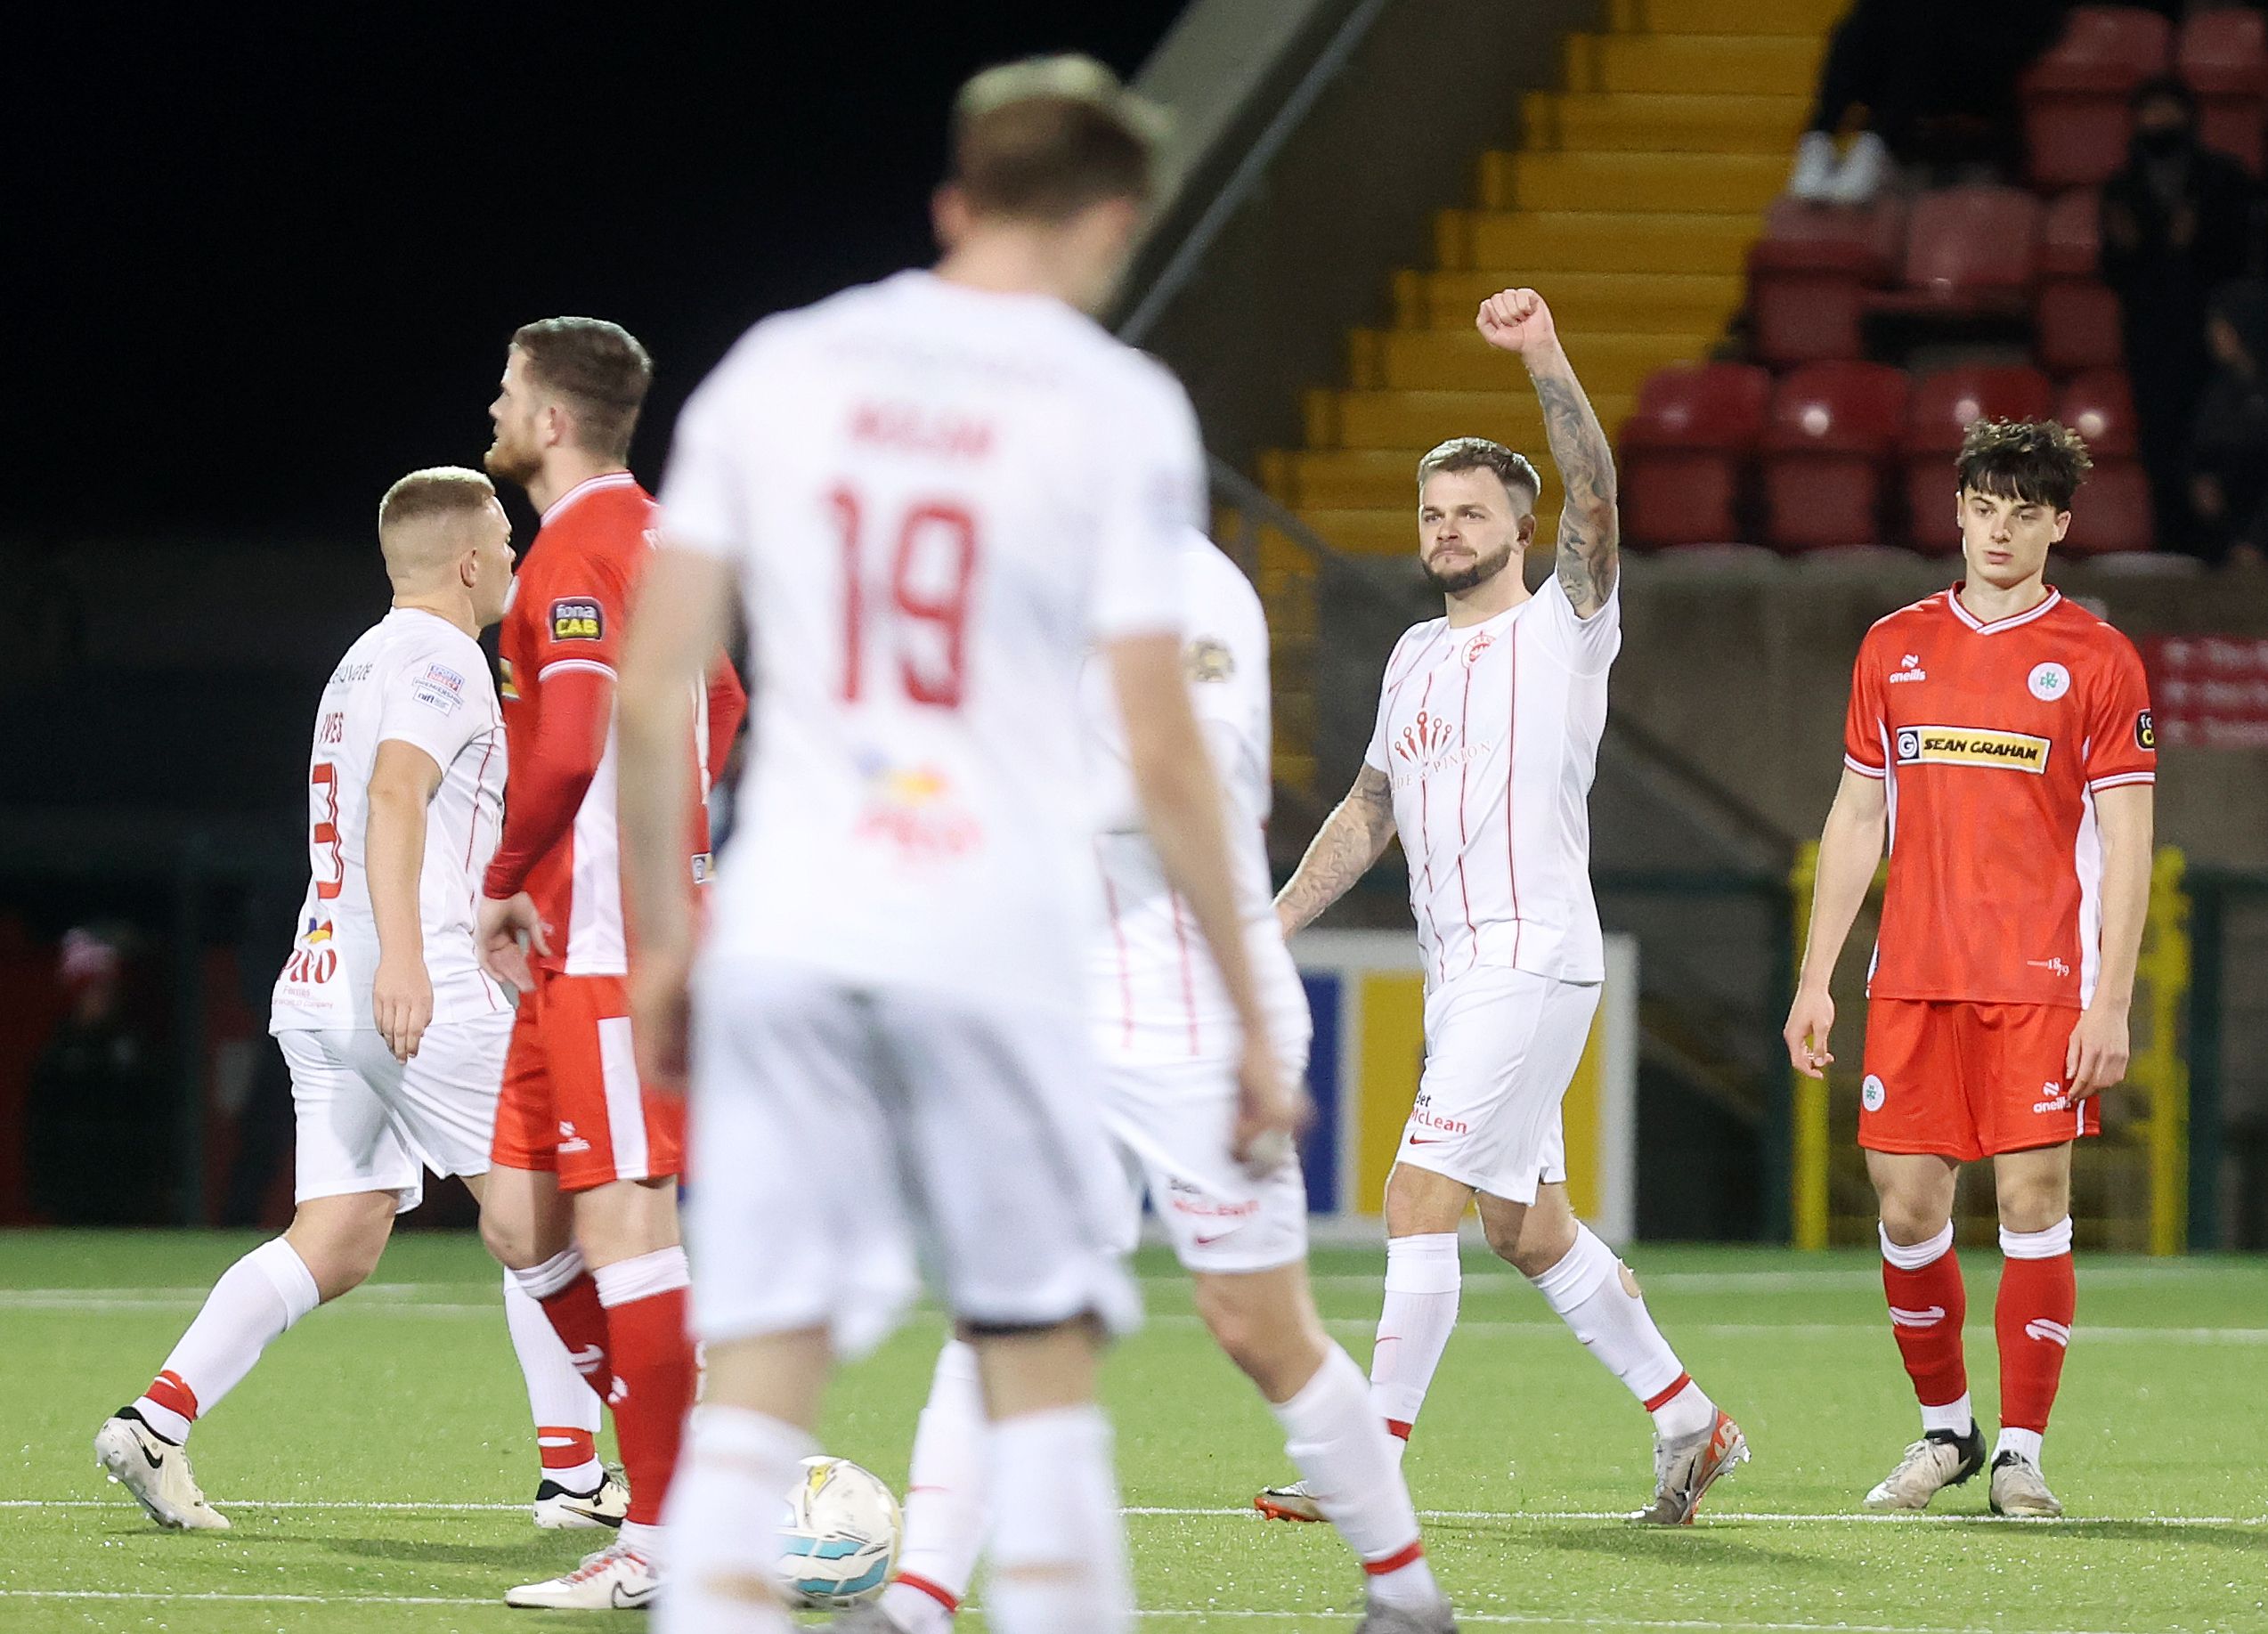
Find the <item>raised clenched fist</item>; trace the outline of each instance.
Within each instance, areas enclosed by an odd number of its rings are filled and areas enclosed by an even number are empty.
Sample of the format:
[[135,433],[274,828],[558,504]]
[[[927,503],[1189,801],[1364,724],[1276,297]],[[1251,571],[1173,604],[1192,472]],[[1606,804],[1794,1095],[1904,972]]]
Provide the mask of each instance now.
[[1516,288],[1495,294],[1480,304],[1475,324],[1484,339],[1496,347],[1524,355],[1557,341],[1552,314],[1540,296],[1533,289]]

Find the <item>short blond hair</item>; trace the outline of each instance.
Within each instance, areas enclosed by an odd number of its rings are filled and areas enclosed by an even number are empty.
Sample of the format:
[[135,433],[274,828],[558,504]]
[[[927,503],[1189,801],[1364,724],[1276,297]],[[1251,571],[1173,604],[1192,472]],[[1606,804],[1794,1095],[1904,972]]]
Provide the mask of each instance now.
[[497,499],[493,484],[484,473],[461,467],[440,466],[411,471],[390,485],[380,503],[378,523],[381,541],[407,525],[437,517],[476,514]]
[[1146,203],[1152,193],[1155,155],[1167,125],[1163,111],[1127,88],[1110,69],[1089,56],[1066,54],[1029,58],[986,69],[967,81],[955,97],[950,130],[951,181],[979,213],[1052,224],[1064,222],[1094,204],[1115,199]]

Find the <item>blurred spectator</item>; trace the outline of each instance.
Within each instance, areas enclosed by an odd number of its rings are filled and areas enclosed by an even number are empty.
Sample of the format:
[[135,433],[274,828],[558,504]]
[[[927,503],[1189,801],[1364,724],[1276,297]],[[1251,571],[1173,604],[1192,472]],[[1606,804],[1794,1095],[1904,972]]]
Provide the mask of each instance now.
[[2268,283],[2248,278],[2224,286],[2213,296],[2206,330],[2214,371],[2204,390],[2191,440],[2190,499],[2197,518],[2196,551],[2209,560],[2248,559],[2258,563],[2268,551]]
[[2129,163],[2102,189],[2101,264],[2103,277],[2118,293],[2142,459],[2150,477],[2158,540],[2173,544],[2189,537],[2194,526],[2189,506],[2187,444],[2210,365],[2205,337],[2207,292],[2255,269],[2258,232],[2256,184],[2237,161],[2199,144],[2195,98],[2181,81],[2168,77],[2145,82],[2133,95],[2134,126]]
[[33,1068],[28,1101],[26,1151],[32,1207],[53,1223],[77,1224],[148,1223],[167,1218],[171,1169],[150,1161],[152,1152],[165,1150],[173,1114],[150,1049],[127,1021],[122,1002],[123,958],[117,943],[88,930],[74,929],[62,940],[58,976],[71,1005]]
[[[1894,162],[1992,161],[2013,171],[2019,155],[2016,85],[2019,74],[2053,38],[2067,4],[2059,0],[1857,0],[1832,34],[1822,66],[1814,109],[1798,149],[1787,191],[1801,200],[1863,206],[1889,183]],[[1866,117],[1847,151],[1838,154],[1836,138],[1860,106]]]

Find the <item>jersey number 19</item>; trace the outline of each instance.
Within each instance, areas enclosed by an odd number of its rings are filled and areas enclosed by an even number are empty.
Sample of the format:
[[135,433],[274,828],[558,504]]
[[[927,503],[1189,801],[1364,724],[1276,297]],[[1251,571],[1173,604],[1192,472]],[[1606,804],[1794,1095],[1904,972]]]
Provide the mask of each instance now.
[[[889,572],[887,616],[893,632],[883,639],[897,651],[898,682],[914,703],[949,709],[960,707],[964,685],[965,628],[979,551],[975,522],[965,508],[951,500],[918,501],[906,510],[897,524]],[[841,538],[844,581],[844,653],[841,695],[846,702],[858,703],[866,682],[866,656],[870,615],[864,572],[864,507],[856,492],[842,485],[828,495]]]

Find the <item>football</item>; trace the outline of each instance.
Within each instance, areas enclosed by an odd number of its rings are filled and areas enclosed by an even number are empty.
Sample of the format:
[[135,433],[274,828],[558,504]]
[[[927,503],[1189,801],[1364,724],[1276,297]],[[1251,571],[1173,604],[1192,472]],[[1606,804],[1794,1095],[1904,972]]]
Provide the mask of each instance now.
[[889,1581],[903,1536],[899,1506],[887,1484],[866,1469],[846,1459],[820,1456],[802,1460],[803,1477],[787,1495],[776,1573],[792,1600],[810,1607],[848,1607],[876,1597]]

